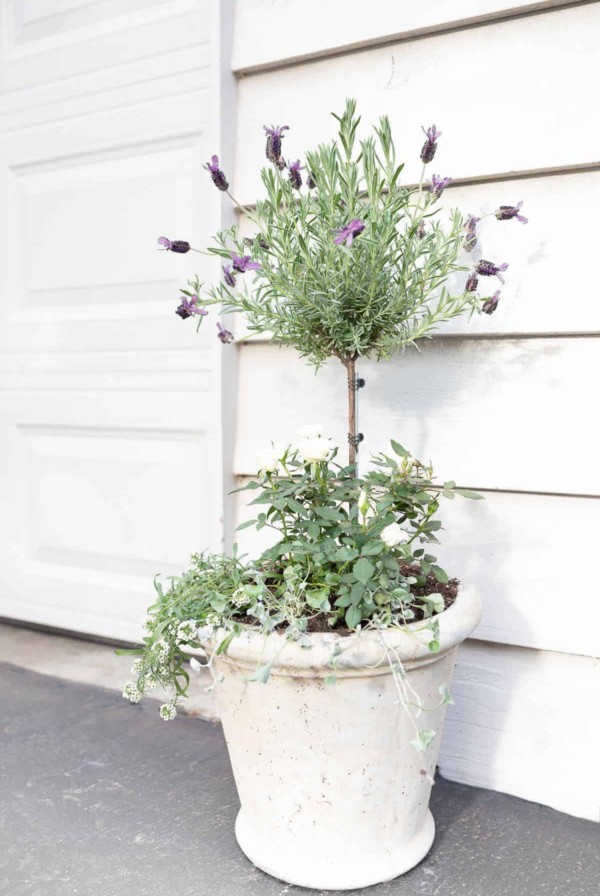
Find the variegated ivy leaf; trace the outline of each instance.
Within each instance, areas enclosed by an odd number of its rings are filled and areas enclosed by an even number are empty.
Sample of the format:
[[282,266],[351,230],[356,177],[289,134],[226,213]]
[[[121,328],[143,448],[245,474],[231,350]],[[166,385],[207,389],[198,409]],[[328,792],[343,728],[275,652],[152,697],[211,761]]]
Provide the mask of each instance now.
[[420,729],[416,738],[410,741],[411,746],[419,752],[426,750],[436,736],[436,731],[431,729]]

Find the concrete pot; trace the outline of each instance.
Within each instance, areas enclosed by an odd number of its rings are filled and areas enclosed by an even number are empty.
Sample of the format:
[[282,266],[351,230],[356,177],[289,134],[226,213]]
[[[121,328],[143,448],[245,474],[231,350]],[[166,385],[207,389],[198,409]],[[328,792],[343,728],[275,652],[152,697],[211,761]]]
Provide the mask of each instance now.
[[[235,831],[240,848],[258,868],[288,883],[310,888],[340,890],[360,888],[392,879],[414,867],[428,853],[434,838],[434,820],[428,808],[431,784],[423,770],[433,776],[439,750],[445,706],[423,713],[418,726],[438,731],[425,753],[418,753],[409,743],[415,736],[414,728],[398,701],[398,694],[378,632],[364,632],[357,635],[312,634],[312,647],[301,647],[276,633],[265,637],[253,631],[244,631],[215,662],[218,677],[217,700],[241,804]],[[451,682],[457,647],[479,623],[480,600],[462,588],[454,605],[439,616],[441,650],[435,655],[426,648],[429,635],[418,622],[402,630],[384,632],[386,644],[394,649],[406,670],[408,681],[428,708],[440,703],[439,687]],[[273,659],[268,683],[246,680],[249,674]],[[324,682],[333,673],[329,663],[337,642],[341,647],[334,684]]]

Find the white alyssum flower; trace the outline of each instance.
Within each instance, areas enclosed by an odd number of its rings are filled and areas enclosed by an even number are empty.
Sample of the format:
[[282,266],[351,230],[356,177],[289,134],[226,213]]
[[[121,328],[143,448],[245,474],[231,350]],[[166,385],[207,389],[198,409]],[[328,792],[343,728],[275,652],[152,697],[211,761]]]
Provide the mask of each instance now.
[[188,620],[179,624],[177,631],[176,639],[178,643],[185,643],[195,639],[198,626],[198,622],[193,620]]
[[123,697],[129,700],[133,703],[138,703],[142,698],[142,693],[141,691],[135,682],[127,682],[123,689]]
[[144,686],[145,691],[148,692],[155,689],[158,683],[156,677],[151,673],[147,673],[146,676]]
[[164,661],[168,658],[169,654],[169,646],[168,642],[164,639],[160,639],[156,642],[155,647],[158,657],[160,661]]
[[241,608],[246,606],[251,603],[251,599],[248,595],[243,588],[238,588],[232,595],[230,601],[233,606],[237,608]]
[[327,461],[335,448],[335,446],[330,438],[325,438],[319,436],[315,437],[307,437],[300,440],[297,446],[298,452],[303,463],[317,463]]
[[177,713],[176,706],[172,703],[166,703],[160,706],[159,713],[162,719],[167,721],[172,720],[176,717]]
[[141,657],[134,659],[131,669],[131,675],[138,675],[141,673],[143,666],[143,661]]
[[281,463],[281,458],[286,454],[286,445],[277,444],[261,451],[257,455],[257,465],[258,471],[263,473],[270,472],[275,472],[279,467]]
[[323,424],[310,424],[302,427],[298,430],[298,434],[300,438],[305,439],[319,438],[323,435],[324,429]]
[[145,631],[150,632],[153,630],[156,621],[154,615],[147,614],[142,620],[142,627]]
[[386,546],[391,548],[408,541],[410,537],[409,533],[402,529],[398,523],[391,523],[381,531],[381,538]]

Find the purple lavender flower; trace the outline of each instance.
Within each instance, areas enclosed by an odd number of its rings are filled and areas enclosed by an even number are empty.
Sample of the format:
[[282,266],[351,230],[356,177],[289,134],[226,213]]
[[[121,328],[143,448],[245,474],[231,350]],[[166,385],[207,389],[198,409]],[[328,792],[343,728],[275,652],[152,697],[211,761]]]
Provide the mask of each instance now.
[[312,189],[316,188],[317,184],[313,172],[308,172],[306,183],[308,189]]
[[287,167],[287,163],[283,157],[279,157],[275,162],[275,164],[279,171],[283,171]]
[[332,233],[336,234],[333,242],[338,245],[344,244],[347,246],[351,246],[355,237],[364,231],[365,225],[363,221],[359,219],[353,219],[342,228],[334,229]]
[[296,161],[288,166],[289,176],[290,181],[293,188],[299,190],[302,185],[302,178],[300,174],[300,170],[304,170],[304,166],[301,165],[300,160]]
[[436,126],[432,125],[428,130],[422,129],[426,136],[426,140],[421,150],[420,157],[423,163],[428,163],[432,161],[435,155],[437,148],[437,139],[442,136],[442,132],[437,131]]
[[499,266],[496,265],[492,262],[482,259],[475,265],[475,271],[479,274],[485,276],[496,276],[503,284],[505,279],[501,276],[501,272],[503,272],[508,268],[508,264],[504,263]]
[[222,266],[224,278],[225,283],[230,287],[234,287],[236,282],[234,274],[232,270],[231,266]]
[[217,336],[220,341],[224,344],[228,344],[233,342],[234,338],[233,334],[228,330],[222,326],[220,322],[217,322],[216,326],[218,331]]
[[444,190],[451,182],[452,178],[441,178],[434,174],[432,174],[431,183],[427,185],[427,188],[436,200],[440,198]]
[[282,144],[281,142],[284,136],[284,131],[289,130],[289,126],[280,126],[268,128],[267,126],[262,126],[267,136],[266,149],[266,156],[269,161],[275,163],[280,159],[281,155]]
[[521,208],[523,204],[521,200],[516,206],[501,206],[496,210],[495,215],[498,220],[506,220],[514,218],[525,224],[528,223],[528,218],[519,214]]
[[258,262],[252,261],[249,255],[240,256],[233,254],[231,256],[232,260],[233,270],[239,273],[243,273],[249,271],[261,269],[262,265]]
[[473,215],[469,215],[465,227],[466,235],[463,243],[463,247],[467,252],[471,252],[477,244],[477,235],[476,228],[477,224],[481,219]]
[[165,237],[158,238],[159,245],[165,250],[169,250],[179,254],[184,254],[190,251],[191,247],[187,241],[178,240],[172,241]]
[[202,317],[207,315],[209,311],[199,306],[200,298],[196,295],[189,297],[182,297],[181,302],[175,313],[183,319],[186,319],[194,315],[200,316]]
[[466,282],[465,289],[466,292],[474,292],[477,290],[478,282],[478,277],[475,271],[470,273],[470,274]]
[[255,242],[264,250],[267,251],[270,249],[270,246],[264,238],[260,234],[255,238],[245,237],[243,241],[247,247],[252,248]]
[[495,294],[486,300],[483,305],[482,308],[483,313],[490,315],[495,311],[498,305],[500,297],[500,292],[498,289]]
[[211,173],[211,178],[214,184],[219,190],[224,192],[228,190],[229,185],[223,172],[220,168],[218,156],[213,155],[210,162],[205,164],[203,167]]

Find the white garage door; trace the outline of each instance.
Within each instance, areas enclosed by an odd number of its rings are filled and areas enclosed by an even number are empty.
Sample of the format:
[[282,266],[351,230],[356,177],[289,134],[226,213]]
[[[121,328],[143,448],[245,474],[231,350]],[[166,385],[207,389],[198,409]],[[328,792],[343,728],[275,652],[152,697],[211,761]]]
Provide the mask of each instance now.
[[161,235],[204,242],[210,225],[203,213],[211,184],[200,166],[212,149],[208,123],[210,27],[207,2],[145,0],[6,0],[0,3],[2,54],[0,69],[0,306],[1,616],[120,638],[137,638],[140,617],[153,596],[152,575],[180,573],[191,551],[221,542],[219,346],[212,323],[201,334],[174,314],[179,284],[195,271],[202,273],[202,257],[157,252],[156,239]]

